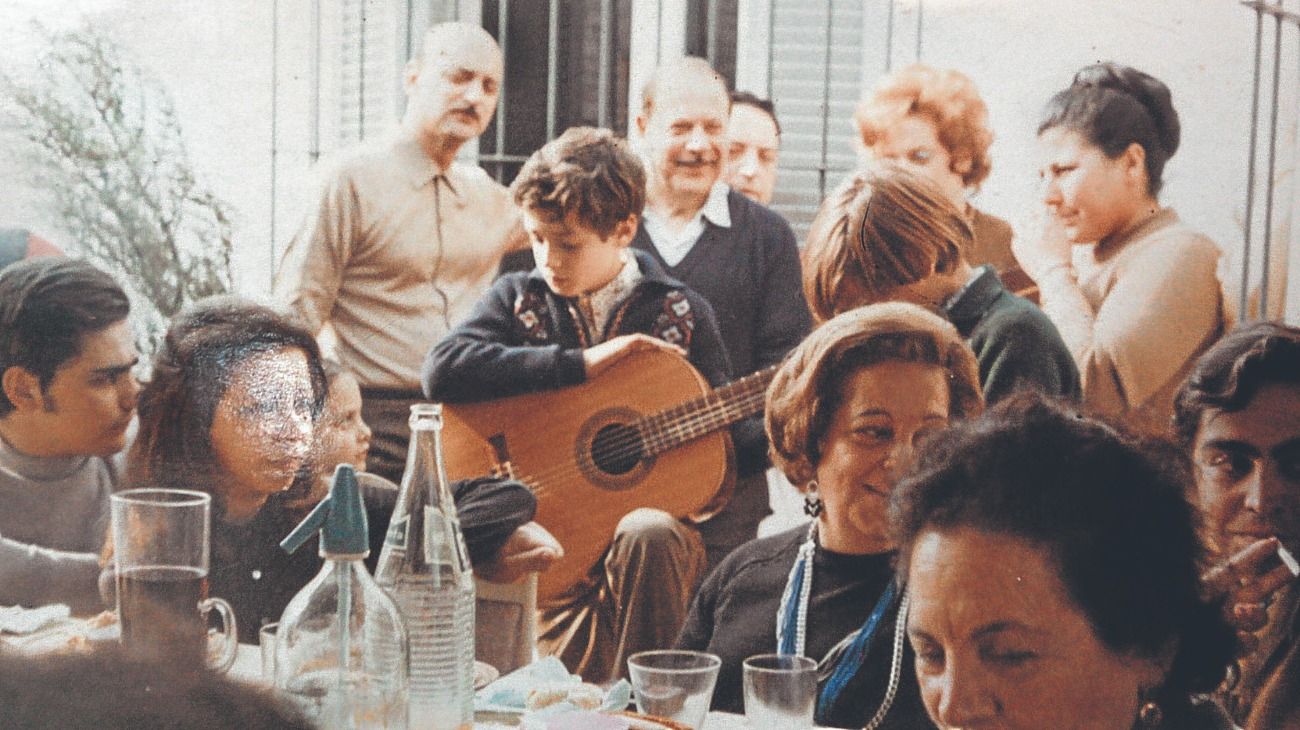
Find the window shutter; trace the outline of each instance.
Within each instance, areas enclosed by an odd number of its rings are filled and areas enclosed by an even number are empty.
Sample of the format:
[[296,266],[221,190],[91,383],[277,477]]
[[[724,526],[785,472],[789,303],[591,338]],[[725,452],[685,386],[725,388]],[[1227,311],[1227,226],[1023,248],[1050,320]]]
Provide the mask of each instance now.
[[405,3],[394,0],[341,0],[339,86],[339,145],[346,146],[389,128],[396,122],[401,102],[400,83],[405,47],[398,48],[399,10],[405,15]]
[[812,3],[802,0],[772,0],[771,93],[782,125],[782,144],[777,191],[772,205],[791,222],[801,242],[823,198],[857,165],[852,114],[860,94],[863,34],[863,12],[861,0],[834,0]]

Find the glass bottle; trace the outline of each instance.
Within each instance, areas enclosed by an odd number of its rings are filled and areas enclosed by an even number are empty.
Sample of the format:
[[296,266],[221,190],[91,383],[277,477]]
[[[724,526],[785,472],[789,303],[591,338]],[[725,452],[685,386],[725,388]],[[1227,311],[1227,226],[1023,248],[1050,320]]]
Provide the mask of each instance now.
[[319,551],[325,560],[322,569],[285,607],[276,637],[274,682],[316,726],[330,730],[360,728],[407,728],[407,635],[399,609],[368,573],[363,561],[369,552],[367,520],[354,469],[349,465],[338,465],[329,494],[280,545],[291,553],[318,531],[321,535]]
[[413,404],[409,421],[412,433],[404,477],[376,572],[376,581],[393,596],[403,615],[410,637],[410,723],[423,730],[462,730],[473,726],[473,685],[475,592],[472,572],[445,471],[441,446],[442,411],[439,404]]

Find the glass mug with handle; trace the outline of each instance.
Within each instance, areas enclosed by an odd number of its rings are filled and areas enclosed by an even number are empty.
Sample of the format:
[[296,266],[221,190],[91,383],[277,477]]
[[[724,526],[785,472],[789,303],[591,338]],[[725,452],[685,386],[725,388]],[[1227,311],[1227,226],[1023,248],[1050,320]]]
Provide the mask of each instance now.
[[[207,597],[209,555],[211,496],[199,491],[163,489],[133,489],[110,495],[117,603],[122,643],[130,649],[204,661],[219,671],[226,671],[233,664],[237,648],[237,629],[233,609],[225,600]],[[207,615],[214,610],[221,619],[223,640],[218,650],[209,650]]]

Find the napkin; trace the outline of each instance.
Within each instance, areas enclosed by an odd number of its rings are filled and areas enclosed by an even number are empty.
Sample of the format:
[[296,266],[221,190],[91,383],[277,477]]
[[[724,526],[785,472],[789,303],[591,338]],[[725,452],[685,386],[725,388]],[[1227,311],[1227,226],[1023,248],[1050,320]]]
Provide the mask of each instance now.
[[34,608],[25,608],[21,606],[12,606],[0,607],[0,633],[5,633],[19,635],[26,635],[34,633],[54,623],[68,619],[71,615],[69,606],[62,604],[51,604]]
[[[581,678],[570,674],[558,658],[551,656],[536,661],[502,677],[478,691],[475,698],[475,711],[519,714],[526,713],[530,717],[544,717],[564,712],[572,712],[580,709],[570,702],[562,701],[532,712],[527,711],[526,705],[529,694],[537,689],[562,689],[576,687],[582,683]],[[606,691],[599,708],[602,711],[614,711],[626,709],[631,699],[631,686],[626,680],[619,680]]]

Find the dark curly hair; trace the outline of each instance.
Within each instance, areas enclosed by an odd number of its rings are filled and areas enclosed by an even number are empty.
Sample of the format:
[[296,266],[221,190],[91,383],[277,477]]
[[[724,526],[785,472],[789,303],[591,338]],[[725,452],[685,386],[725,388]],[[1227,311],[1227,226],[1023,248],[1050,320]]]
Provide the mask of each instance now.
[[1176,395],[1174,421],[1175,432],[1183,446],[1190,449],[1199,430],[1202,414],[1208,410],[1233,412],[1244,408],[1263,385],[1273,383],[1300,385],[1300,328],[1276,322],[1263,321],[1239,327],[1225,336],[1199,358]]
[[1039,135],[1051,128],[1062,127],[1077,132],[1112,160],[1135,142],[1144,149],[1148,192],[1154,198],[1162,186],[1163,167],[1179,148],[1181,131],[1178,115],[1173,106],[1170,91],[1163,82],[1139,70],[1112,61],[1090,65],[1077,72],[1070,86],[1054,95],[1045,108],[1038,129]]
[[1169,702],[1186,701],[1191,694],[1210,692],[1220,683],[1235,651],[1235,636],[1220,614],[1220,606],[1201,597],[1199,576],[1206,552],[1199,536],[1199,515],[1185,497],[1189,480],[1184,459],[1168,458],[1167,450],[1123,436],[1108,425],[1027,392],[1006,400],[979,417],[936,435],[892,494],[891,520],[900,549],[900,572],[906,574],[912,547],[922,532],[967,528],[1015,537],[1041,549],[1050,557],[1070,598],[1087,618],[1100,641],[1115,653],[1157,658],[1176,645],[1176,652],[1158,698]]
[[534,152],[524,164],[511,186],[514,201],[520,208],[553,222],[559,222],[571,215],[603,238],[609,237],[618,225],[634,215],[640,215],[645,203],[646,176],[641,162],[624,141],[608,130],[589,127],[573,127]]
[[224,505],[216,482],[219,472],[209,435],[217,408],[239,366],[253,356],[286,348],[297,348],[306,355],[311,379],[312,418],[318,418],[328,392],[317,341],[303,328],[271,309],[231,295],[203,299],[176,315],[152,364],[152,376],[142,389],[138,402],[139,430],[128,457],[128,482],[143,486],[196,489],[213,494],[214,507],[219,515]]

